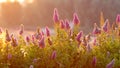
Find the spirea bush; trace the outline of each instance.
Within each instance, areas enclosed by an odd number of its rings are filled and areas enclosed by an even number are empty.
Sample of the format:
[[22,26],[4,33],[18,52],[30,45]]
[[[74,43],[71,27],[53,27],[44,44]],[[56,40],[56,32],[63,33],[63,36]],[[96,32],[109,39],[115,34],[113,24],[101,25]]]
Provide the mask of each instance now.
[[69,20],[66,19],[65,21],[59,19],[59,15],[57,9],[55,9],[54,12],[53,16],[54,24],[54,34],[51,34],[51,30],[47,26],[45,29],[45,31],[44,31],[39,28],[37,29],[35,33],[27,36],[24,36],[24,25],[21,25],[20,28],[19,33],[16,38],[13,33],[11,35],[7,29],[3,31],[1,27],[0,32],[0,68],[120,68],[120,15],[117,16],[115,23],[114,22],[111,26],[108,19],[105,22],[104,20],[102,12],[101,15],[100,22],[100,26],[99,28],[95,22],[93,31],[86,35],[84,33],[81,29],[80,31],[80,21],[76,13],[74,13],[73,18],[73,29],[70,25]]

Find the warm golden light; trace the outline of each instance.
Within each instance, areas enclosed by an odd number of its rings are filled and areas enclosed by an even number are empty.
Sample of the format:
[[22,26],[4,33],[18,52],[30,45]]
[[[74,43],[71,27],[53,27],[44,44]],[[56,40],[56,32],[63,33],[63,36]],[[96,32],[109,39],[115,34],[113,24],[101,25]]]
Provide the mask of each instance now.
[[24,0],[11,0],[8,2],[15,2],[24,3]]
[[7,0],[0,0],[0,4],[1,3],[7,2]]
[[26,1],[24,0],[0,0],[0,3],[12,2],[16,2],[23,3]]
[[26,3],[32,3],[34,1],[32,0],[0,0],[0,3],[4,3],[11,2],[12,3],[17,2],[21,4]]

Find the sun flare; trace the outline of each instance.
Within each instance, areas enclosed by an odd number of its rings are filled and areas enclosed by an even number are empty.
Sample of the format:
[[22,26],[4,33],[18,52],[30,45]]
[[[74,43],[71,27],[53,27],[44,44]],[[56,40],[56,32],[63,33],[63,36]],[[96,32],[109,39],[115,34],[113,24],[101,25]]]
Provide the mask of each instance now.
[[7,2],[7,0],[0,0],[0,4],[1,3]]
[[32,3],[34,1],[32,0],[0,0],[0,3],[6,3],[11,2],[12,3],[17,2],[21,4],[26,3]]

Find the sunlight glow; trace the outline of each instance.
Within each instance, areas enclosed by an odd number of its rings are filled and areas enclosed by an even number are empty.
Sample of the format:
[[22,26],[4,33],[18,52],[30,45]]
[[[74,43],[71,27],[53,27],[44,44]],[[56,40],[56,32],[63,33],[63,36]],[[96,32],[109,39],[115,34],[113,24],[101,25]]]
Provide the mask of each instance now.
[[4,31],[1,35],[0,33],[0,42],[6,41],[5,40],[5,33]]
[[0,3],[4,3],[8,1],[6,0],[0,0]]
[[33,3],[33,0],[0,0],[0,3],[4,3],[11,2],[12,3],[17,2],[21,4],[26,3]]

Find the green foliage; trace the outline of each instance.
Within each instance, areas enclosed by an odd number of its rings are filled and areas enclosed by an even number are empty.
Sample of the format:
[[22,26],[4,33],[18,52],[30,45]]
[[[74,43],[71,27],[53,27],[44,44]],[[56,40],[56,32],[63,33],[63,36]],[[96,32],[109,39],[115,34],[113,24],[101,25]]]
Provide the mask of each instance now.
[[[101,26],[100,30],[101,28],[101,32],[96,34],[82,35],[82,36],[77,34],[79,34],[79,24],[74,25],[74,28],[72,29],[60,28],[59,24],[58,22],[56,26],[55,24],[55,34],[50,36],[45,36],[47,35],[43,33],[42,30],[38,30],[34,35],[26,39],[24,39],[23,32],[23,26],[21,32],[17,40],[13,37],[15,36],[10,37],[11,39],[11,41],[6,40],[9,39],[9,34],[7,30],[7,33],[3,32],[0,35],[0,68],[33,68],[31,67],[38,68],[105,68],[110,62],[111,66],[111,67],[118,68],[120,67],[120,43],[119,26],[117,26],[115,30],[110,27],[109,29],[105,28],[110,31],[105,32],[102,28]],[[112,62],[111,62],[114,58],[116,60]],[[80,40],[81,41],[76,40],[76,38]],[[93,40],[96,39],[96,41]],[[12,44],[14,43],[15,45]],[[50,31],[46,31],[48,32]],[[96,33],[95,31],[94,33]],[[50,33],[46,33],[48,34]],[[44,36],[44,40],[43,38]],[[72,33],[71,31],[72,30]]]

